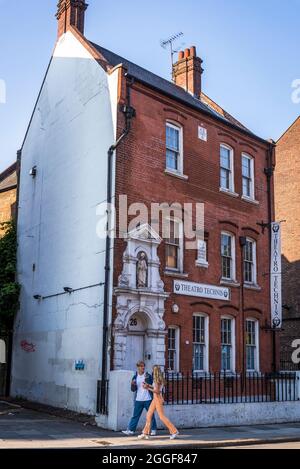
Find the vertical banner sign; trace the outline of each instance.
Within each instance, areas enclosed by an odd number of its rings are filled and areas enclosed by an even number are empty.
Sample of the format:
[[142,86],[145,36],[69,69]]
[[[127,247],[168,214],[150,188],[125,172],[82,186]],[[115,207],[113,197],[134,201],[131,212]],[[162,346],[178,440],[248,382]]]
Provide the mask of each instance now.
[[281,278],[282,275],[281,270],[281,227],[280,223],[275,222],[271,224],[271,266],[270,270],[271,292],[271,320],[273,328],[281,328],[282,324],[282,301]]

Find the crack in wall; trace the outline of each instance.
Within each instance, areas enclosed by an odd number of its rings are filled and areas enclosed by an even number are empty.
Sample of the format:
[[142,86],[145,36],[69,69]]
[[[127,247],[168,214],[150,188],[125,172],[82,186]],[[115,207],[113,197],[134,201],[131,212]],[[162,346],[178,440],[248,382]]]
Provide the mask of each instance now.
[[67,307],[66,312],[69,312],[70,309],[75,306],[83,305],[87,307],[89,309],[95,309],[103,305],[103,303],[91,305],[86,304],[88,303],[82,302],[78,302],[80,303],[73,303]]

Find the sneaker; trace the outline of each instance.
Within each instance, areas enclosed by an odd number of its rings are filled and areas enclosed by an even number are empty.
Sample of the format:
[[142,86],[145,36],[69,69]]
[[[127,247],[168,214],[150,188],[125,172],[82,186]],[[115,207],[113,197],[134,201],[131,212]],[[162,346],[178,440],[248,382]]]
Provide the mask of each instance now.
[[140,440],[143,439],[147,439],[148,440],[149,439],[149,435],[146,435],[142,433],[143,434],[138,435],[138,437],[136,437]]
[[170,439],[172,440],[176,438],[179,434],[179,432],[177,432],[175,433],[170,435]]
[[127,429],[127,430],[122,431],[122,433],[128,436],[130,435],[134,435],[135,432],[131,431]]
[[151,432],[151,436],[156,436],[157,433],[156,430],[152,430]]

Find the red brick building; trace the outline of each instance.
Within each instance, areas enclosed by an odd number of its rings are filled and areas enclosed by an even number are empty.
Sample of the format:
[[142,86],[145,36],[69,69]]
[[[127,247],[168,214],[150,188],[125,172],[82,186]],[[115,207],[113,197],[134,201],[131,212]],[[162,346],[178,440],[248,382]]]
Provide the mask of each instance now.
[[[136,112],[129,135],[117,151],[116,162],[116,195],[127,194],[130,203],[143,202],[148,206],[153,202],[205,203],[205,237],[207,244],[207,265],[197,264],[197,250],[184,251],[182,255],[182,266],[176,272],[167,268],[166,243],[162,243],[158,251],[161,262],[160,273],[167,292],[173,292],[173,282],[177,279],[204,284],[229,286],[231,294],[230,302],[211,300],[171,294],[165,305],[165,321],[169,329],[169,342],[166,338],[167,362],[172,363],[176,362],[175,369],[188,370],[195,368],[195,351],[198,346],[200,356],[204,353],[204,370],[217,371],[222,368],[221,349],[226,356],[226,326],[232,329],[228,347],[233,347],[230,369],[242,370],[243,346],[250,337],[244,331],[244,326],[250,330],[254,325],[258,361],[251,369],[270,371],[272,362],[272,346],[270,332],[263,327],[270,325],[270,305],[269,278],[266,274],[269,270],[269,240],[267,231],[263,235],[258,223],[262,221],[268,222],[269,209],[273,213],[273,196],[271,192],[272,207],[268,208],[268,193],[265,169],[274,166],[274,159],[270,160],[270,144],[255,136],[227,114],[225,119],[217,106],[206,106],[207,99],[202,99],[201,80],[201,63],[193,47],[191,56],[185,51],[186,58],[181,53],[174,67],[175,84],[170,83],[100,48],[96,49],[106,57],[112,67],[121,62],[134,78],[131,95],[131,104]],[[166,167],[166,129],[169,123],[179,130],[182,141],[183,162],[181,170]],[[240,236],[251,240],[256,247],[256,276],[253,281],[242,283],[242,250],[240,246]],[[229,149],[232,160],[232,187],[221,188],[220,150]],[[233,271],[227,275],[222,275],[221,234],[230,234]],[[251,158],[253,193],[243,197],[242,155]],[[115,246],[114,286],[120,274],[122,255],[125,249],[124,242],[117,240]],[[207,141],[199,139],[198,131],[199,126],[207,131]],[[175,302],[179,307],[179,314],[172,313],[172,306]],[[246,345],[248,362],[251,362],[250,346]],[[119,131],[122,130],[123,116],[119,114]],[[125,96],[120,95],[120,102],[125,101]],[[195,321],[197,314],[204,319]],[[244,194],[248,192],[244,182]],[[173,339],[174,331],[176,347]]]
[[291,357],[293,351],[292,342],[296,339],[300,339],[300,257],[299,253],[300,247],[300,212],[299,208],[300,198],[300,158],[299,154],[300,142],[300,116],[295,121],[280,138],[277,143],[276,154],[275,189],[275,201],[276,219],[285,221],[282,225],[282,278],[283,282],[282,286],[283,304],[283,330],[281,336],[281,357],[282,365],[286,367],[292,366]]

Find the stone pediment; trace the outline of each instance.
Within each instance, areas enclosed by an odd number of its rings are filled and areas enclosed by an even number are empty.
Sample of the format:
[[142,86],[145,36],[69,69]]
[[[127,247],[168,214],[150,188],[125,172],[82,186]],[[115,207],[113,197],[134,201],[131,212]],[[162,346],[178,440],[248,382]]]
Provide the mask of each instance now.
[[133,239],[147,242],[160,244],[162,240],[161,238],[155,230],[148,224],[144,224],[127,233],[126,238],[127,239]]

